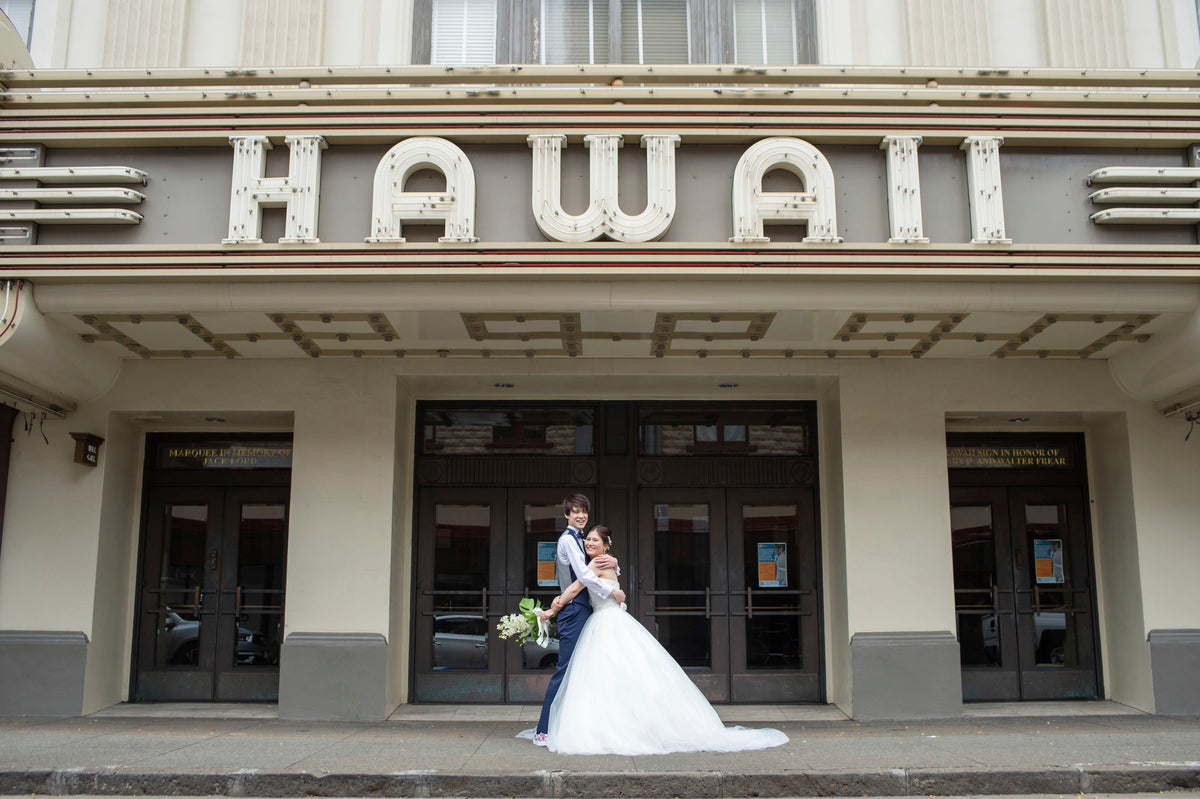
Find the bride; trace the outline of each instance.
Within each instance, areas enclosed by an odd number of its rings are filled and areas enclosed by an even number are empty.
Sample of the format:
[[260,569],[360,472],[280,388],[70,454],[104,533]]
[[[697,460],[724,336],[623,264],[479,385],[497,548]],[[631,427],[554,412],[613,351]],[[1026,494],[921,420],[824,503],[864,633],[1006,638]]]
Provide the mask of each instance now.
[[[581,633],[550,712],[547,748],[562,754],[607,754],[636,755],[694,751],[737,751],[775,747],[788,741],[787,735],[778,730],[726,727],[707,700],[672,657],[640,623],[625,612],[625,606],[591,592],[592,612]],[[595,526],[587,535],[583,544],[589,559],[608,552],[613,541],[607,527]],[[597,577],[617,586],[615,570],[597,570]],[[567,601],[584,588],[578,580],[565,591],[561,599]],[[600,696],[606,709],[602,720],[595,712]]]

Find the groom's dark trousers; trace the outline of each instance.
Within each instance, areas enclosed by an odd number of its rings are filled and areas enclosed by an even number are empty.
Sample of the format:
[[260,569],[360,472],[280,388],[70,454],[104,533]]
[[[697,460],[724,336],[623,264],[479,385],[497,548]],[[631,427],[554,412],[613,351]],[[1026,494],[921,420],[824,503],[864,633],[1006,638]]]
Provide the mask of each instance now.
[[[559,640],[559,649],[557,666],[548,686],[536,732],[541,733],[547,732],[551,706],[558,691],[580,633],[591,612],[590,603],[571,601],[557,615],[557,624]],[[586,599],[587,595],[586,591],[581,594]]]

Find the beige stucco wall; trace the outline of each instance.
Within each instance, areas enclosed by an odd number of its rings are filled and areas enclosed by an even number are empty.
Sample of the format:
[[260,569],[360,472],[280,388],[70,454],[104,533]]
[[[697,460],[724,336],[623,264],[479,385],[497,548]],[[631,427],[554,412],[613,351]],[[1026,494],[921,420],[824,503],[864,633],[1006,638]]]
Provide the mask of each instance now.
[[[1194,520],[1200,517],[1200,497],[1185,482],[1195,472],[1196,442],[1183,443],[1186,426],[1119,392],[1102,361],[830,361],[550,360],[525,362],[378,360],[233,362],[222,360],[128,362],[114,390],[62,421],[45,422],[51,444],[17,430],[0,567],[0,629],[83,630],[91,639],[86,704],[90,710],[124,699],[128,681],[144,433],[166,423],[140,422],[138,416],[196,413],[177,429],[292,429],[295,437],[288,586],[287,631],[378,632],[389,639],[389,705],[407,700],[411,600],[413,404],[417,399],[654,398],[819,400],[822,449],[822,542],[829,698],[846,708],[850,700],[848,641],[857,631],[954,630],[953,584],[944,447],[947,414],[991,414],[988,429],[1006,429],[1007,415],[1038,414],[1044,429],[1084,431],[1090,455],[1098,594],[1107,695],[1151,710],[1146,631],[1156,628],[1197,627],[1200,593],[1187,568],[1200,558]],[[96,470],[71,463],[70,430],[93,431],[107,438]],[[214,413],[236,421],[220,428],[198,421]],[[492,384],[501,376],[518,387],[499,396]],[[741,384],[735,397],[715,386],[733,377]]]
[[840,436],[842,447],[849,636],[859,632],[954,631],[952,554],[948,544],[949,500],[946,472],[944,407],[948,391],[935,383],[937,363],[894,361],[884,363],[860,361],[843,366],[840,383],[842,429],[826,433]]
[[415,399],[402,381],[397,392],[395,432],[395,461],[393,499],[390,612],[387,701],[389,711],[397,705],[408,702],[411,626],[411,618],[413,531],[413,459],[406,454],[414,452],[415,442]]
[[840,385],[834,384],[823,395],[818,406],[818,436],[821,471],[821,525],[823,586],[825,597],[826,694],[828,702],[838,705],[849,715],[853,713],[849,624],[847,616],[847,568],[844,506],[845,484],[840,431],[842,427]]

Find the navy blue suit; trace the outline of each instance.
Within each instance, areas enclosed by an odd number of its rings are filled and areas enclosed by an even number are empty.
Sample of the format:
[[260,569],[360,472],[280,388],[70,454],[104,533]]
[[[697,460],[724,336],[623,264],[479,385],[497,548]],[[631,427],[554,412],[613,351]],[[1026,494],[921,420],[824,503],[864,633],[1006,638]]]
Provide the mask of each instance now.
[[[549,682],[536,732],[547,733],[551,706],[558,691],[579,636],[591,613],[590,598],[586,590],[576,595],[557,615],[557,625],[559,645],[558,658],[556,669]],[[571,534],[582,551],[582,534],[569,527],[567,533]],[[568,564],[569,580],[566,585],[560,585],[560,589],[564,590],[578,578]]]

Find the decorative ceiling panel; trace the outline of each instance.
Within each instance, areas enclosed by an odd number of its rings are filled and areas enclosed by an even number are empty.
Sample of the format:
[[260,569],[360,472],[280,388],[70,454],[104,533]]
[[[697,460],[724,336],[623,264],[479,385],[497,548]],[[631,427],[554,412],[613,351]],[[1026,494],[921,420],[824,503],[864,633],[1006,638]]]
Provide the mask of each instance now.
[[1026,358],[1109,357],[1119,349],[1143,343],[1172,321],[1170,315],[1093,313],[876,313],[792,312],[730,313],[715,309],[710,312],[477,313],[449,311],[297,314],[208,312],[144,315],[122,314],[53,315],[85,340],[125,357],[160,358],[423,357],[430,358],[784,358]]

